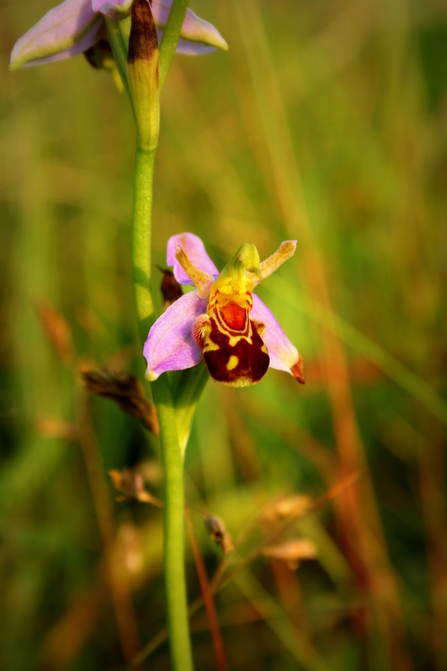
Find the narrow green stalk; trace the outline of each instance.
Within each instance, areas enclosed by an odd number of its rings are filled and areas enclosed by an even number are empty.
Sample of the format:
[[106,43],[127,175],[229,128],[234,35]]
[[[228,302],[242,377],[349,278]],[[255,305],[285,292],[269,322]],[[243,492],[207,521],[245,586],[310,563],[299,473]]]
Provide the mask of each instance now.
[[[184,500],[183,461],[179,443],[175,408],[168,376],[163,374],[151,387],[160,425],[160,436],[165,477],[164,542],[164,567],[169,639],[173,671],[193,671],[189,629],[184,561]],[[154,320],[154,309],[151,290],[151,236],[153,184],[156,138],[149,148],[144,148],[137,138],[134,177],[134,195],[132,225],[132,273],[135,303],[140,341],[143,345]],[[160,50],[160,89],[165,79],[173,57],[188,4],[187,0],[174,0]],[[128,25],[117,26],[114,22],[106,21],[109,40],[123,81],[127,84],[124,54],[127,50]]]
[[129,96],[129,93],[126,70],[126,64],[130,26],[130,18],[119,21],[114,21],[106,17],[105,18],[105,23],[108,40],[111,46],[116,64],[125,89]]
[[193,666],[190,639],[185,574],[184,549],[184,490],[183,461],[177,435],[176,417],[167,376],[163,375],[151,385],[159,421],[165,479],[164,484],[165,505],[164,526],[164,563],[166,598],[168,619],[169,640],[172,666],[175,671],[193,671]]
[[160,92],[163,86],[173,58],[177,45],[182,25],[188,8],[189,0],[174,0],[172,5],[167,23],[165,28],[160,46],[160,59],[159,80]]
[[[160,425],[160,436],[165,477],[164,542],[164,567],[169,636],[172,666],[175,671],[192,671],[193,667],[189,633],[184,562],[184,502],[183,461],[179,444],[174,404],[167,375],[162,375],[151,387]],[[147,153],[137,145],[135,163],[134,186],[134,204],[132,224],[132,261],[134,293],[140,339],[144,343],[154,318],[154,310],[150,287],[151,277],[150,259],[151,237],[152,189],[155,151]]]
[[153,175],[155,156],[155,151],[148,152],[141,149],[137,141],[134,169],[134,182],[132,232],[132,276],[140,342],[144,344],[151,326],[154,320],[154,309],[151,291],[151,226],[153,191]]

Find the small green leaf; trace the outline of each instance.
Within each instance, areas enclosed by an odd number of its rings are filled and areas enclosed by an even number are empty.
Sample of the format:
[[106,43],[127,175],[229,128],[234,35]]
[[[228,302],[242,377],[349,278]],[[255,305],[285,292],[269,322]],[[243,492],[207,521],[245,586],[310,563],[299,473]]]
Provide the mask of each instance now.
[[169,374],[175,409],[179,442],[181,451],[183,457],[185,452],[190,433],[195,410],[202,393],[209,378],[209,373],[203,360],[198,365],[185,370],[173,372]]

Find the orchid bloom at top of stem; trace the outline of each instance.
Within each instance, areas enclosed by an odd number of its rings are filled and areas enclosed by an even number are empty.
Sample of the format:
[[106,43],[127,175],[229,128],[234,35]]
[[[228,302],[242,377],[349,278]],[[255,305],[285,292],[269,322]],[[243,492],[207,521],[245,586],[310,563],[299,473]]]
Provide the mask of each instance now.
[[[130,15],[131,0],[66,0],[46,13],[40,21],[24,34],[16,43],[11,54],[9,69],[16,70],[22,67],[43,64],[64,59],[86,51],[106,37],[104,16],[117,21]],[[225,50],[229,47],[218,31],[212,24],[201,19],[188,9],[183,23],[177,48],[178,52],[189,54],[204,54],[219,48]],[[160,39],[168,18],[172,0],[152,0],[152,12]]]
[[261,380],[269,367],[287,371],[303,384],[302,359],[267,306],[253,292],[253,288],[295,253],[296,241],[285,241],[271,257],[261,263],[256,247],[250,243],[244,243],[220,273],[208,255],[200,238],[188,232],[169,238],[166,263],[174,267],[174,276],[180,284],[195,285],[196,289],[184,295],[170,306],[151,328],[143,350],[147,363],[147,378],[152,381],[165,371],[181,370],[194,366],[204,359],[211,376],[215,381],[238,387],[248,386]]

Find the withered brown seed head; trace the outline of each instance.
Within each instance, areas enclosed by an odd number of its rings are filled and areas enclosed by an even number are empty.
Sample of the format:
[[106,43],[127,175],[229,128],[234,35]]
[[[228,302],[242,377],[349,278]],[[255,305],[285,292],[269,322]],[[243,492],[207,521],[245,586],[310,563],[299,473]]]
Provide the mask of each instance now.
[[220,518],[210,515],[205,518],[205,529],[216,545],[222,549],[224,553],[231,552],[234,548],[234,543],[223,522]]
[[317,549],[314,543],[310,540],[303,538],[292,539],[276,545],[265,546],[261,553],[262,555],[285,562],[291,570],[296,569],[301,561],[313,560],[317,558]]
[[149,0],[134,0],[131,7],[131,27],[129,39],[129,45],[127,61],[130,65],[137,60],[150,61],[155,50],[158,50],[158,41],[155,23],[153,17]]
[[81,375],[86,388],[91,394],[102,396],[112,400],[125,412],[139,419],[146,429],[159,436],[159,427],[155,407],[147,401],[143,390],[137,378],[132,374],[122,373],[118,373],[104,369],[93,369],[95,370],[83,371]]
[[73,337],[71,329],[68,323],[62,315],[49,303],[45,300],[36,300],[35,305],[38,317],[43,328],[52,345],[59,356],[65,364],[69,364],[73,361],[74,355]]

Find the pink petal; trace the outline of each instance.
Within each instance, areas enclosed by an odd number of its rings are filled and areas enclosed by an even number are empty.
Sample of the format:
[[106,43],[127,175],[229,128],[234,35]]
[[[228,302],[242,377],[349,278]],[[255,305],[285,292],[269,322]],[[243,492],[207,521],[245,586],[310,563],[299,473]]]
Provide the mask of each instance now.
[[[192,10],[187,9],[186,16],[182,26],[180,37],[182,38],[182,44],[178,50],[184,53],[204,53],[219,48],[224,50],[228,50],[228,45],[219,32],[212,24],[200,18],[192,12]],[[172,0],[153,0],[152,7],[152,11],[157,28],[163,29],[167,22],[170,10],[172,4]],[[186,40],[191,46],[187,47],[183,44]],[[207,49],[205,51],[200,49]]]
[[92,9],[91,0],[66,0],[61,4],[55,7],[43,16],[41,20],[16,42],[11,54],[9,69],[14,71],[27,64],[32,65],[55,60],[56,55],[60,58],[65,58],[88,48],[100,38],[95,39],[103,21]]
[[106,39],[106,32],[104,22],[101,18],[94,26],[90,32],[86,34],[84,38],[74,46],[70,48],[50,56],[34,60],[25,64],[23,67],[30,67],[52,63],[75,56],[84,52],[96,44],[102,39]]
[[151,328],[146,342],[144,346],[143,353],[147,361],[147,377],[151,380],[157,379],[161,373],[173,370],[182,370],[198,364],[202,358],[202,351],[195,341],[192,335],[192,327],[195,320],[202,314],[206,313],[207,307],[207,301],[199,298],[196,291],[192,291],[174,302],[160,317]]
[[[193,56],[198,55],[204,55],[213,52],[217,48],[202,43],[190,41],[180,38],[177,44],[176,53]],[[160,45],[163,35],[163,30],[157,28],[157,32],[158,42]]]
[[250,318],[263,323],[266,327],[266,331],[263,335],[262,338],[269,352],[270,358],[270,367],[288,372],[293,374],[291,369],[299,362],[299,356],[296,348],[287,337],[271,311],[261,300],[256,294],[253,294],[253,307],[250,314]]
[[130,7],[133,0],[91,0],[93,9],[95,12],[99,12],[114,20],[119,20],[124,18],[130,14]]
[[188,258],[201,270],[216,277],[220,274],[215,265],[208,255],[201,239],[197,236],[191,233],[183,233],[171,237],[168,241],[167,250],[167,265],[172,266],[175,278],[180,284],[189,285],[193,284],[192,280],[188,277],[183,269],[180,265],[175,256],[175,245],[178,244],[183,250]]

